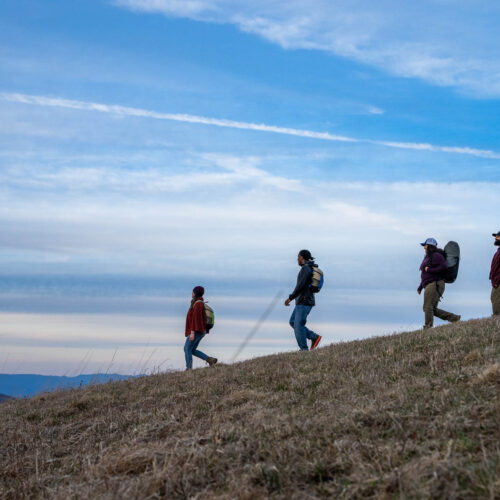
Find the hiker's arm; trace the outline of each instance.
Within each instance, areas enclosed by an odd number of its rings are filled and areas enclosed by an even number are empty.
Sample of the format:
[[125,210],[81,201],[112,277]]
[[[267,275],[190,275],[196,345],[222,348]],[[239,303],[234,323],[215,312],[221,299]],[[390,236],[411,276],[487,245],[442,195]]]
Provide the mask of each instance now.
[[431,266],[428,266],[426,270],[431,273],[436,274],[442,273],[448,269],[448,267],[447,263],[445,259],[441,254],[437,253],[437,255],[433,258],[433,262]]
[[498,258],[497,253],[493,258],[492,262],[489,278],[491,281],[494,288],[498,288],[500,281],[500,258]]
[[307,272],[309,268],[309,266],[304,265],[301,269],[298,276],[297,284],[293,292],[289,295],[289,299],[290,301],[295,299],[300,293],[308,283],[309,273]]

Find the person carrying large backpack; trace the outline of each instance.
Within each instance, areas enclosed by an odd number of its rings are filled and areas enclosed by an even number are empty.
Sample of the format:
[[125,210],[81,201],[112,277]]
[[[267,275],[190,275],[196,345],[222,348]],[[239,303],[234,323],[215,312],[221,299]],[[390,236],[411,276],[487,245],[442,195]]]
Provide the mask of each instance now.
[[186,364],[186,370],[191,370],[193,362],[192,356],[195,356],[205,361],[211,366],[217,364],[217,359],[209,356],[197,349],[201,341],[208,332],[207,321],[206,305],[203,298],[204,290],[203,286],[197,286],[193,289],[190,307],[187,314],[186,321],[185,335],[186,339],[184,349]]
[[285,302],[285,306],[289,306],[291,302],[294,298],[296,304],[289,321],[290,326],[294,329],[296,340],[301,351],[308,351],[307,339],[311,340],[311,350],[317,347],[322,337],[306,327],[307,317],[310,312],[315,305],[315,300],[314,293],[320,289],[322,282],[316,287],[313,286],[313,273],[320,270],[315,263],[313,258],[308,250],[301,250],[298,255],[298,264],[301,268],[298,274],[296,287]]
[[495,239],[494,245],[499,247],[492,260],[491,268],[489,278],[491,281],[492,286],[491,299],[493,315],[500,315],[500,232],[491,235],[496,238]]
[[448,265],[446,260],[441,251],[437,247],[437,241],[433,238],[429,238],[423,243],[421,243],[425,250],[425,256],[420,266],[421,276],[421,282],[417,290],[419,296],[424,289],[423,309],[425,316],[425,322],[424,329],[433,327],[433,322],[434,316],[449,322],[456,322],[460,320],[461,316],[436,308],[443,295],[445,290],[445,284],[444,277],[448,269]]

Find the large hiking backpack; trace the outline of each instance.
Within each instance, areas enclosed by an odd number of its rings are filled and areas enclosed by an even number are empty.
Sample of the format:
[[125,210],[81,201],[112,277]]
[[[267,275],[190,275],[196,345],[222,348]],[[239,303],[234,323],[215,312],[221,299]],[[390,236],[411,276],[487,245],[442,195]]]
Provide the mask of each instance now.
[[453,241],[449,241],[443,249],[446,260],[448,267],[446,271],[443,276],[445,283],[454,283],[457,277],[459,268],[460,256],[460,248],[457,242]]
[[215,314],[213,309],[209,306],[207,302],[201,301],[196,301],[198,302],[202,302],[204,306],[205,313],[207,326],[206,325],[207,331],[207,332],[211,330],[213,328],[215,321]]
[[318,267],[313,267],[312,270],[312,281],[310,287],[311,291],[314,293],[318,293],[321,289],[323,285],[324,281],[324,275],[322,270]]

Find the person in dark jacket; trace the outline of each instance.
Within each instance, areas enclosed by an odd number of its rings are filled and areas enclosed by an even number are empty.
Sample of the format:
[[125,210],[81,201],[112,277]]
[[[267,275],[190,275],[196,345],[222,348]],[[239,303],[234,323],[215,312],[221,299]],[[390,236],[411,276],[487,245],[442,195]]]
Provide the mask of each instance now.
[[424,328],[432,328],[434,316],[447,321],[456,322],[460,320],[461,316],[436,308],[443,295],[445,290],[445,283],[442,276],[448,267],[446,260],[442,253],[437,249],[437,241],[433,238],[429,238],[423,243],[421,243],[425,250],[425,256],[420,266],[421,276],[421,281],[417,291],[419,295],[425,289],[424,295],[423,310],[425,314],[425,323]]
[[193,289],[191,303],[187,315],[185,333],[186,340],[184,348],[186,363],[186,370],[191,370],[193,362],[192,356],[195,356],[206,361],[211,367],[217,363],[217,359],[209,356],[197,349],[201,341],[207,333],[207,323],[203,296],[204,294],[204,288],[201,286],[197,286]]
[[295,307],[289,321],[290,326],[294,329],[296,340],[301,351],[308,351],[307,339],[311,340],[311,350],[317,347],[322,337],[306,327],[307,317],[315,303],[314,295],[310,288],[313,274],[313,267],[317,267],[311,254],[308,250],[301,250],[298,255],[298,263],[301,268],[298,274],[296,287],[285,302],[285,306],[289,306],[291,301],[295,299]]
[[500,232],[491,235],[495,237],[494,245],[499,247],[492,260],[491,268],[489,278],[491,281],[492,286],[491,299],[492,305],[493,315],[500,315]]

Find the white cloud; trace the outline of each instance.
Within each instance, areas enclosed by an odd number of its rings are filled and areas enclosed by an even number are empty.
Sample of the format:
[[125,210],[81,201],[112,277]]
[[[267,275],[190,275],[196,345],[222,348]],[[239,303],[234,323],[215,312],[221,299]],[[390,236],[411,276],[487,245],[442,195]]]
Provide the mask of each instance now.
[[384,114],[385,111],[382,109],[378,107],[374,106],[369,106],[368,108],[368,112],[371,114],[379,115]]
[[[54,170],[51,174],[57,189],[49,190],[29,180],[32,174],[27,174],[27,185],[3,183],[0,217],[0,262],[11,270],[27,269],[58,261],[61,269],[83,272],[177,273],[179,259],[191,275],[251,278],[261,271],[263,261],[278,261],[302,247],[310,247],[333,269],[343,260],[349,263],[336,273],[338,282],[349,278],[349,266],[359,267],[368,251],[373,259],[399,259],[408,252],[419,252],[414,248],[423,238],[433,235],[440,241],[456,239],[470,246],[470,254],[478,253],[473,247],[477,239],[492,232],[495,221],[498,187],[496,183],[336,183],[322,181],[288,179],[266,173],[255,158],[250,159],[214,155],[200,158],[198,168],[205,172],[201,177],[195,169],[174,176],[177,191],[170,189],[168,176],[160,169],[149,171],[145,187],[135,171],[99,172],[96,186],[85,185],[85,170],[77,172],[78,178],[61,176]],[[228,172],[208,171],[207,165],[222,167]],[[222,183],[219,175],[228,175]],[[90,169],[89,179],[96,174]],[[388,247],[379,242],[391,242]]]
[[[4,349],[0,361],[3,373],[41,373],[74,376],[83,373],[103,372],[136,374],[142,371],[154,371],[159,365],[163,369],[183,369],[184,317],[167,318],[163,317],[149,318],[145,316],[92,314],[82,315],[22,314],[0,313],[0,337]],[[278,320],[269,320],[238,357],[238,361],[256,356],[296,350],[296,343],[287,321],[289,310],[285,311]],[[215,354],[221,362],[230,362],[247,333],[255,324],[255,320],[239,320],[229,316],[218,319],[216,331],[207,336],[200,347],[203,351]],[[399,323],[346,323],[333,320],[313,323],[316,329],[329,334],[324,336],[323,344],[391,333],[402,329]],[[195,359],[195,368],[204,364]]]
[[156,12],[160,11],[164,13],[175,13],[176,15],[187,16],[193,16],[210,10],[210,2],[207,2],[195,0],[151,0],[147,2],[140,2],[136,0],[120,0],[115,4],[135,10],[138,10],[148,12]]
[[479,8],[477,2],[466,1],[458,3],[439,0],[426,0],[416,3],[402,5],[396,0],[384,0],[377,2],[366,0],[318,0],[313,4],[306,0],[294,0],[267,2],[262,0],[248,1],[209,0],[197,2],[180,2],[169,0],[116,0],[114,4],[138,11],[162,13],[167,16],[186,17],[200,21],[236,24],[243,31],[258,35],[287,49],[299,49],[321,50],[368,64],[400,76],[420,78],[437,85],[451,86],[467,91],[473,96],[500,95],[500,74],[498,25],[500,9],[495,2],[483,3]]
[[259,124],[184,114],[173,114],[115,105],[111,105],[73,100],[18,94],[2,93],[0,96],[5,100],[33,105],[56,107],[99,112],[108,113],[119,116],[126,116],[148,118],[163,120],[168,120],[189,123],[201,124],[232,128],[267,132],[332,141],[354,142],[356,139],[331,134],[324,132],[318,132],[263,124]]
[[[229,187],[268,186],[279,190],[298,191],[304,188],[298,180],[269,174],[267,171],[257,167],[263,160],[253,157],[248,158],[217,154],[186,156],[187,165],[181,165],[186,170],[182,173],[170,173],[170,162],[155,167],[151,167],[151,159],[142,154],[127,158],[128,162],[133,159],[136,168],[132,170],[117,168],[125,159],[94,156],[80,157],[60,157],[49,155],[49,165],[42,168],[37,164],[33,155],[21,155],[22,162],[17,161],[7,167],[0,169],[0,184],[5,187],[27,189],[76,191],[80,192],[92,190],[108,191],[112,193],[156,194],[169,193],[181,193],[202,188],[208,189]],[[88,166],[77,166],[86,162]]]
[[125,116],[147,118],[161,120],[166,120],[238,129],[275,133],[327,141],[337,141],[349,143],[367,143],[376,144],[392,148],[399,148],[465,155],[493,159],[500,159],[500,153],[492,150],[485,150],[463,146],[442,146],[424,143],[417,143],[390,141],[380,141],[369,139],[361,139],[322,132],[261,124],[183,114],[173,114],[123,106],[64,99],[13,93],[1,93],[0,98],[7,101],[31,105],[64,108],[105,113],[117,116]]
[[483,150],[475,148],[450,146],[440,146],[427,143],[408,143],[389,141],[371,141],[371,142],[393,148],[408,149],[421,151],[442,152],[456,154],[468,155],[483,158],[496,159],[500,159],[500,153],[490,150]]

